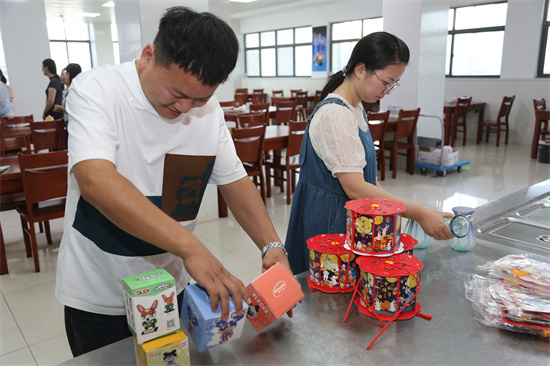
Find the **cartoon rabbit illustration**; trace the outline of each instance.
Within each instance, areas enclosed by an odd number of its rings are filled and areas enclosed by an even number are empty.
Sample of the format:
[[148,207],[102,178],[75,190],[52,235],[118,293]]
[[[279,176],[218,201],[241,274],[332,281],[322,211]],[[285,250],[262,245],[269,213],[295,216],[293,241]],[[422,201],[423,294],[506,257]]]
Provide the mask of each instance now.
[[156,325],[157,321],[156,316],[156,309],[158,305],[158,300],[155,300],[150,308],[146,308],[141,305],[137,305],[137,310],[141,313],[142,321],[143,319],[142,325],[144,329],[142,335],[151,333],[157,331],[158,327]]
[[168,313],[174,310],[174,298],[175,292],[172,292],[170,296],[168,298],[167,296],[163,294],[162,297],[165,303],[165,313]]

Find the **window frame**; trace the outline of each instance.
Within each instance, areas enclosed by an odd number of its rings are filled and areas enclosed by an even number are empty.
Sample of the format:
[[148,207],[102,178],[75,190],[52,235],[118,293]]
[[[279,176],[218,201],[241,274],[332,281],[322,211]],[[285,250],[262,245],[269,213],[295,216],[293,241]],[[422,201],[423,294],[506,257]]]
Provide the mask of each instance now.
[[541,39],[539,51],[539,55],[537,69],[537,78],[550,78],[550,73],[544,73],[544,67],[547,43],[550,31],[550,20],[548,20],[548,16],[550,11],[550,0],[545,0],[542,23],[541,35]]
[[[296,30],[303,28],[314,28],[310,25],[303,25],[305,26],[291,27],[253,32],[243,34],[244,53],[244,76],[248,78],[310,78],[312,75],[296,75],[296,48],[299,47],[308,46],[312,47],[312,41],[304,43],[305,42],[297,43],[296,40]],[[278,62],[279,52],[278,52],[280,48],[292,48],[293,53],[292,60],[292,68],[293,70],[292,75],[279,75],[279,66]],[[275,75],[266,76],[262,75],[262,49],[274,49],[275,51],[274,55]],[[247,52],[253,50],[257,50],[259,55],[258,63],[259,75],[248,75],[247,71],[248,67]],[[288,30],[292,30],[293,34],[293,42],[288,44],[278,44],[278,32]],[[262,46],[261,39],[261,33],[274,32],[274,45],[266,46]],[[251,34],[258,34],[258,47],[247,47],[246,42],[246,37]]]
[[[96,66],[93,54],[92,41],[92,33],[90,27],[91,22],[83,22],[81,23],[86,24],[86,28],[88,36],[88,40],[75,40],[67,38],[67,33],[65,21],[63,21],[64,39],[50,39],[48,34],[49,44],[56,43],[63,43],[65,47],[64,48],[66,53],[66,57],[69,63],[71,63],[71,60],[69,56],[69,43],[84,43],[88,45],[89,54],[90,58],[90,67],[93,68]],[[61,70],[60,65],[57,65],[58,69]]]
[[[365,21],[369,20],[382,19],[383,22],[383,16],[378,16],[374,17],[354,19],[336,22],[330,23],[330,56],[329,73],[331,74],[336,72],[332,70],[332,66],[334,63],[334,59],[335,54],[334,50],[334,46],[338,44],[343,43],[355,42],[355,44],[363,37],[365,36]],[[354,38],[334,40],[333,37],[334,32],[333,31],[334,26],[340,24],[350,22],[354,22],[357,21],[361,21],[361,36],[358,38]]]
[[[482,3],[478,4],[461,6],[451,7],[450,6],[449,11],[453,11],[453,25],[452,29],[448,31],[447,35],[451,37],[451,45],[449,65],[449,74],[445,74],[446,78],[500,78],[500,74],[498,75],[452,75],[453,67],[454,51],[455,35],[462,34],[485,33],[492,32],[501,31],[505,32],[506,25],[502,26],[497,26],[474,28],[455,30],[456,22],[456,9],[470,7],[506,3],[507,5],[508,1],[496,1],[494,2]],[[502,54],[501,59],[502,61]]]

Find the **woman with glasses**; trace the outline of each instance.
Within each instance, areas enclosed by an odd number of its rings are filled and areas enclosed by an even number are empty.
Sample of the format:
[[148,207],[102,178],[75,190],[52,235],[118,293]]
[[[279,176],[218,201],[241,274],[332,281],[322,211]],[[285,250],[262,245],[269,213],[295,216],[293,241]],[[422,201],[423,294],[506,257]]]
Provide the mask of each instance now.
[[69,91],[69,89],[73,79],[79,74],[80,74],[82,70],[80,65],[76,63],[69,63],[61,72],[60,79],[62,83],[66,86],[66,88],[63,93],[62,104],[60,105],[58,104],[54,105],[54,111],[58,112],[62,111],[64,116],[65,125],[67,126],[68,122],[68,114],[66,110],[66,102]]
[[319,234],[346,233],[346,210],[343,205],[349,200],[364,198],[383,198],[404,203],[407,207],[403,216],[418,221],[427,234],[439,240],[450,239],[452,235],[443,218],[453,216],[397,197],[383,190],[377,181],[376,153],[361,101],[374,103],[397,88],[409,60],[409,48],[400,38],[386,32],[377,32],[362,38],[355,47],[346,66],[329,78],[322,92],[321,100],[310,117],[301,148],[300,161],[300,176],[294,195],[286,240],[289,261],[294,274],[309,270],[307,239]]

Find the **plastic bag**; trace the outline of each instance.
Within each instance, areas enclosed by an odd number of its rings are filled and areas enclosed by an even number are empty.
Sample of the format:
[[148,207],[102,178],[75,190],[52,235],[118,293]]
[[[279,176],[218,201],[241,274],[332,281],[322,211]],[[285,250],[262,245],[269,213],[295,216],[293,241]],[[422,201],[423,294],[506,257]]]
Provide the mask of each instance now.
[[486,270],[489,276],[485,277],[476,274],[470,275],[465,284],[466,298],[471,301],[474,312],[474,317],[486,325],[523,333],[535,334],[550,341],[550,288],[546,285],[550,283],[550,264],[536,260],[527,255],[510,255],[478,267],[478,270]]

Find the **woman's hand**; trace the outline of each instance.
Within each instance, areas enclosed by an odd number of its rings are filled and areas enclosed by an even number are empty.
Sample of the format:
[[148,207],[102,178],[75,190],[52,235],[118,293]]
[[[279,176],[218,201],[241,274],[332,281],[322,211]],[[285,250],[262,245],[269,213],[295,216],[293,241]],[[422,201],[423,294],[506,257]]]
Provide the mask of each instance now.
[[426,234],[432,237],[437,240],[448,240],[454,237],[449,228],[447,224],[442,218],[452,218],[453,214],[435,210],[430,208],[423,207],[420,218],[417,220]]

